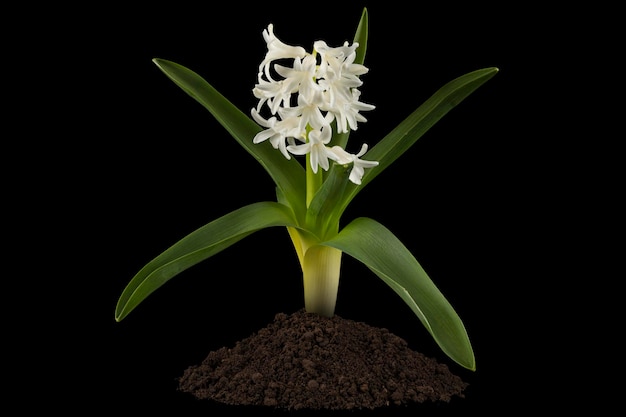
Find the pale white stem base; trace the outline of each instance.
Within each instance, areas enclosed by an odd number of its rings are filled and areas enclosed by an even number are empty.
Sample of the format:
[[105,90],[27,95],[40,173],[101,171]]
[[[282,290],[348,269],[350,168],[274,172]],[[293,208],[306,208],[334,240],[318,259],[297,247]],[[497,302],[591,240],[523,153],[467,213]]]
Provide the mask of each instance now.
[[338,291],[338,287],[340,274],[342,252],[334,248],[323,246],[314,246],[307,249],[304,256],[303,269],[303,276],[305,307],[306,312],[315,313],[327,317],[332,317],[334,314]]

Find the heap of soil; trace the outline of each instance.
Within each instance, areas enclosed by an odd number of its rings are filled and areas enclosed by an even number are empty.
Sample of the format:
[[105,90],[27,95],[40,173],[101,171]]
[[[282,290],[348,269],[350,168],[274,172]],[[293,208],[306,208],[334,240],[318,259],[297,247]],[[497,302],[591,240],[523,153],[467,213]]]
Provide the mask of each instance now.
[[179,379],[179,390],[190,393],[199,399],[206,399],[233,405],[266,406],[287,409],[331,409],[335,410],[370,409],[392,405],[406,405],[413,402],[448,402],[455,396],[464,398],[463,392],[468,384],[449,371],[448,367],[409,348],[405,340],[382,328],[371,327],[364,323],[344,319],[336,315],[330,319],[301,310],[289,315],[282,313],[276,315],[272,323],[251,336],[236,343],[233,348],[223,347],[210,353],[199,365],[189,367]]

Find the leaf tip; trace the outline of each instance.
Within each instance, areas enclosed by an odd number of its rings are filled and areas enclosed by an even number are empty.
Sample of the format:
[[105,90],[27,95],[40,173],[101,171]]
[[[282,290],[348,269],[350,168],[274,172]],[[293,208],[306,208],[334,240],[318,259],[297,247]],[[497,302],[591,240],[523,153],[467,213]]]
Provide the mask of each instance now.
[[120,301],[116,307],[115,312],[115,321],[117,322],[121,322],[128,314],[128,312],[126,308],[126,305],[123,305],[121,301]]

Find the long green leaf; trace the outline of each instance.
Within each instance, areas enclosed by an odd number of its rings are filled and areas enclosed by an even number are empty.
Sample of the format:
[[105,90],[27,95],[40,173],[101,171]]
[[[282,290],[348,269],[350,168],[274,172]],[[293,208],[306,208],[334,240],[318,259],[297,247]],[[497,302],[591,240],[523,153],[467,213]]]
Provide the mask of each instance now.
[[288,160],[267,141],[259,144],[253,144],[253,137],[262,129],[259,125],[235,106],[198,74],[179,64],[167,60],[155,58],[153,62],[175,83],[183,90],[210,111],[219,123],[262,165],[272,178],[278,187],[282,189],[295,213],[305,213],[305,173],[301,164],[294,158]]
[[436,123],[463,100],[498,72],[498,68],[490,67],[468,73],[449,82],[442,87],[372,148],[367,153],[363,159],[379,161],[379,165],[374,168],[366,170],[363,176],[361,185],[348,184],[344,199],[340,205],[339,211],[343,212],[352,199],[370,182],[379,175],[392,163],[405,152]]
[[356,57],[354,62],[357,64],[363,64],[365,58],[367,47],[369,27],[369,20],[368,15],[367,8],[364,8],[362,12],[360,20],[355,33],[353,41],[359,44],[359,46],[356,51]]
[[216,254],[254,232],[264,228],[275,226],[295,226],[296,222],[290,209],[282,204],[274,202],[258,202],[243,207],[225,215],[209,223],[186,236],[148,263],[136,274],[123,291],[117,303],[115,317],[117,321],[121,320],[148,296],[176,275],[196,264]]
[[463,323],[453,308],[408,249],[386,227],[371,219],[362,217],[354,220],[349,224],[335,237],[320,244],[336,248],[362,262],[396,292],[407,304],[420,320],[433,337],[436,342],[449,357],[465,368],[475,371],[475,360],[473,350]]

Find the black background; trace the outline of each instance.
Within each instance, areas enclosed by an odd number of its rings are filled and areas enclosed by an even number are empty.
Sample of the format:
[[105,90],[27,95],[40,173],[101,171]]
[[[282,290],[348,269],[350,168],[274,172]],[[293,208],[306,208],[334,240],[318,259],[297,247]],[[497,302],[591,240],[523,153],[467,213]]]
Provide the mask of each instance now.
[[[422,404],[399,409],[353,412],[349,415],[455,415],[467,411],[511,412],[549,405],[559,408],[563,400],[589,388],[576,384],[557,395],[554,390],[573,378],[560,372],[572,370],[572,352],[571,311],[553,306],[569,290],[561,284],[571,277],[561,269],[567,255],[555,249],[568,231],[561,198],[569,198],[570,186],[565,171],[552,172],[551,165],[563,152],[554,102],[569,100],[560,91],[572,58],[570,52],[586,32],[566,26],[554,30],[560,11],[509,5],[353,1],[329,4],[181,3],[137,7],[104,5],[69,10],[51,9],[59,18],[46,19],[46,9],[38,13],[48,30],[35,32],[30,81],[37,89],[21,96],[44,113],[37,123],[21,124],[27,133],[43,126],[57,132],[53,140],[41,140],[35,152],[26,145],[31,165],[43,169],[31,191],[42,209],[30,223],[34,231],[20,234],[29,249],[37,246],[45,273],[37,273],[37,291],[26,299],[40,306],[35,321],[49,332],[35,332],[39,345],[26,351],[41,356],[17,390],[26,397],[41,398],[49,390],[51,409],[136,412],[175,411],[175,415],[254,413],[309,415],[201,402],[176,391],[176,379],[186,367],[200,362],[210,350],[231,345],[269,323],[277,312],[292,312],[303,307],[300,267],[285,229],[264,229],[176,277],[148,298],[121,323],[114,320],[115,304],[125,285],[143,265],[186,234],[220,216],[249,203],[274,199],[274,185],[264,171],[204,109],[173,83],[150,61],[157,56],[192,68],[243,111],[257,105],[252,93],[257,69],[266,52],[262,32],[270,22],[281,41],[308,49],[320,38],[333,47],[351,40],[364,7],[368,7],[370,28],[361,99],[376,106],[350,140],[372,146],[446,82],[473,70],[495,66],[501,71],[448,114],[353,201],[344,216],[344,222],[363,215],[385,224],[412,252],[463,319],[474,347],[478,369],[473,373],[454,364],[439,350],[408,307],[368,269],[344,255],[336,313],[343,317],[390,329],[419,351],[439,359],[470,384],[465,397],[446,404]],[[32,392],[45,381],[54,381],[54,388]],[[27,271],[34,267],[29,260],[18,264]],[[580,361],[576,371],[589,366]]]

